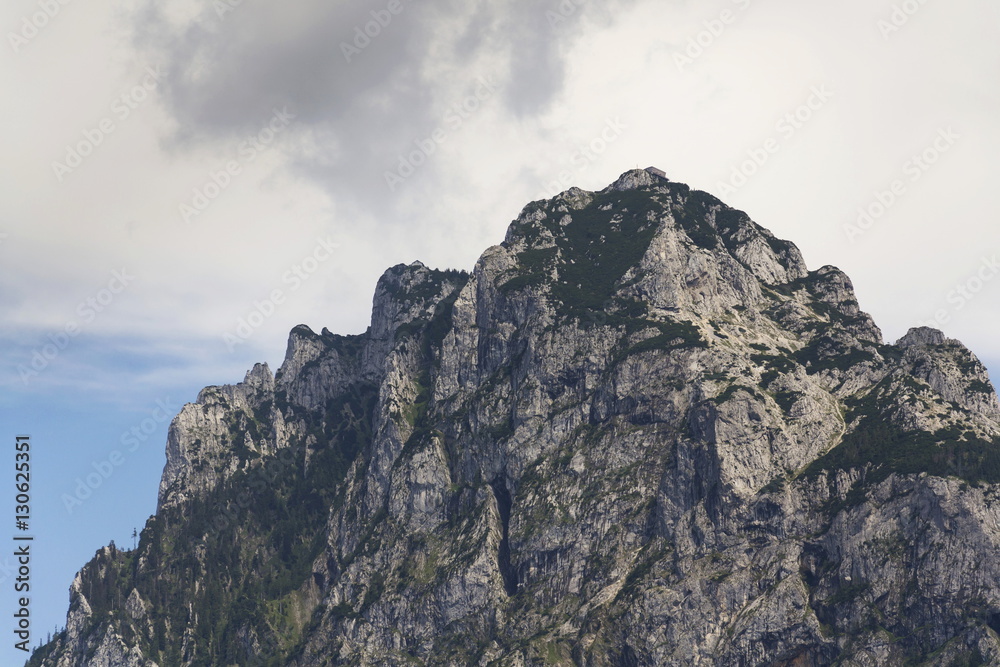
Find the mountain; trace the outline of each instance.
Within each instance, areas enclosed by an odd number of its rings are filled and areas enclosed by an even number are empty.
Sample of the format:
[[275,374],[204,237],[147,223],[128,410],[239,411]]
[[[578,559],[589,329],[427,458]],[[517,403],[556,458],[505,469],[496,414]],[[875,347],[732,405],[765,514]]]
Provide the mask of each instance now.
[[486,250],[470,274],[402,264],[389,269],[376,284],[371,325],[364,334],[347,336],[295,327],[279,371],[257,364],[239,385],[207,388],[171,422],[157,508],[134,551],[102,548],[72,581],[66,629],[34,654],[29,665],[83,666],[266,665],[591,665],[1000,665],[1000,403],[983,366],[966,347],[935,330],[918,327],[892,345],[858,304],[849,278],[833,266],[809,271],[798,250],[715,198],[647,170],[634,170],[598,193],[575,189],[525,207],[500,245]]

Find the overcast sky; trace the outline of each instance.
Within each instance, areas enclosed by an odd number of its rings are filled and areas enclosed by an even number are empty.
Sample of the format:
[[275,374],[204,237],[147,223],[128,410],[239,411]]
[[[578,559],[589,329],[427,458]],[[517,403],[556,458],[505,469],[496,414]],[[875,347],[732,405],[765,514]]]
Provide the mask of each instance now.
[[[712,193],[801,248],[811,269],[833,263],[852,276],[862,304],[892,342],[913,325],[932,322],[973,349],[995,372],[1000,366],[995,155],[1000,154],[999,4],[990,0],[847,0],[837,3],[750,0],[705,2],[542,0],[374,0],[362,2],[230,0],[142,2],[9,0],[0,11],[3,142],[0,163],[0,289],[4,433],[43,436],[52,464],[39,479],[39,534],[67,542],[42,559],[45,624],[61,623],[71,574],[100,545],[131,532],[154,508],[165,430],[157,400],[179,405],[204,385],[238,381],[255,360],[280,364],[288,331],[299,322],[345,334],[365,330],[375,281],[387,266],[419,259],[430,266],[470,269],[527,202],[574,186],[601,189],[629,168],[657,165],[673,179]],[[61,496],[119,446],[117,435],[151,418],[150,443],[71,514]]]

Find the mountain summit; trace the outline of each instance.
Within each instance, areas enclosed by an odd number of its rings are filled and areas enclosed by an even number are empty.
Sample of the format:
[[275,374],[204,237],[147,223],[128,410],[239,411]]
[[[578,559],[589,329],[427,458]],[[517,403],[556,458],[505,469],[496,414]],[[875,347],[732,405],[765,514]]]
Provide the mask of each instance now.
[[471,273],[432,270],[419,263],[389,268],[376,285],[371,326],[353,337],[295,327],[278,373],[258,364],[238,386],[206,387],[171,423],[157,509],[132,552],[104,547],[73,581],[66,629],[34,654],[29,664],[59,666],[318,665],[961,665],[1000,664],[1000,407],[983,365],[960,343],[923,327],[890,344],[858,304],[849,278],[833,266],[809,271],[798,249],[710,195],[669,180],[659,170],[634,170],[598,193],[575,189],[528,205],[510,226],[504,242],[484,252]]

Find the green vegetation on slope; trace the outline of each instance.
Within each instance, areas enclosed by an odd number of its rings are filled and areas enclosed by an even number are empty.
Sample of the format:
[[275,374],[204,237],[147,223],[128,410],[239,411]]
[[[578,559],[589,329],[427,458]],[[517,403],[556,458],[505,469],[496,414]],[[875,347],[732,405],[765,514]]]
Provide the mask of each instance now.
[[[371,385],[354,385],[328,403],[321,414],[295,414],[280,397],[288,419],[305,419],[309,453],[308,472],[304,465],[306,444],[303,440],[228,479],[204,497],[190,501],[181,508],[165,509],[146,523],[137,550],[99,553],[81,572],[83,592],[93,611],[92,628],[111,622],[128,642],[135,642],[146,655],[164,667],[178,665],[194,656],[192,666],[248,664],[258,659],[246,653],[246,632],[250,630],[270,660],[253,664],[284,665],[309,620],[309,607],[297,592],[311,575],[312,563],[324,547],[324,529],[330,508],[339,506],[342,483],[355,458],[371,440],[371,422],[378,391]],[[128,594],[134,587],[148,603],[153,636],[135,632],[124,607]],[[193,644],[189,655],[182,655],[178,639],[190,627]],[[39,651],[28,664],[39,665],[46,652]],[[233,427],[247,426],[253,419],[234,419]],[[232,441],[242,441],[242,433],[232,433]]]
[[839,444],[807,468],[803,475],[812,476],[824,470],[830,471],[860,469],[870,465],[870,471],[865,478],[866,484],[878,483],[893,473],[906,474],[926,473],[942,477],[953,476],[975,483],[1000,483],[1000,438],[990,441],[977,437],[970,431],[964,431],[954,428],[941,429],[933,433],[922,431],[906,431],[893,424],[891,418],[880,410],[879,406],[888,404],[899,397],[898,393],[890,393],[879,390],[889,388],[891,379],[886,379],[861,398],[847,399],[847,422],[857,424]]

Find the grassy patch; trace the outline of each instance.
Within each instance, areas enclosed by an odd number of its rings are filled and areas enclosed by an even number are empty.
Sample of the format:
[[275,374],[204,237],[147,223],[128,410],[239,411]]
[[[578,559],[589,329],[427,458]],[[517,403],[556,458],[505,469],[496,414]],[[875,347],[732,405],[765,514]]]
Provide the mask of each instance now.
[[788,373],[793,372],[797,365],[795,361],[785,356],[765,354],[753,354],[749,357],[753,363],[764,368],[769,372],[775,372],[778,374]]
[[[941,429],[935,432],[919,431],[905,431],[894,425],[879,407],[898,397],[899,392],[887,397],[881,396],[877,387],[862,398],[848,401],[847,423],[857,423],[856,427],[843,438],[841,442],[826,454],[812,463],[803,474],[810,476],[826,471],[857,469],[870,465],[870,471],[865,480],[867,484],[878,483],[893,473],[904,474],[916,474],[924,472],[941,477],[954,476],[973,483],[1000,483],[1000,438],[989,441],[957,429]],[[887,386],[885,380],[879,387]]]
[[776,402],[784,413],[788,413],[795,404],[805,395],[800,392],[792,391],[783,391],[775,393],[774,398]]
[[[561,305],[562,315],[579,318],[589,311],[603,310],[605,304],[614,294],[619,282],[627,271],[639,263],[648,248],[657,228],[657,224],[648,220],[647,213],[660,211],[663,207],[653,199],[653,193],[642,190],[616,192],[600,195],[586,208],[572,213],[572,221],[555,237],[560,253],[559,280],[553,287],[553,295]],[[611,209],[604,211],[600,208],[611,203]]]
[[684,348],[707,348],[708,344],[701,336],[700,331],[689,321],[659,322],[645,320],[643,322],[650,328],[657,330],[658,334],[626,347],[618,352],[616,356],[616,362],[633,355],[653,351],[669,351]]
[[807,373],[814,374],[827,370],[838,370],[845,371],[861,363],[874,361],[876,357],[871,351],[863,349],[845,346],[826,336],[819,336],[807,346],[795,354],[795,360],[807,369]]
[[760,395],[756,389],[756,388],[744,385],[736,384],[730,385],[718,395],[712,399],[718,406],[732,399],[738,391],[742,391],[753,397],[760,397]]
[[993,386],[989,383],[978,379],[970,382],[969,387],[969,391],[991,395],[995,393]]

